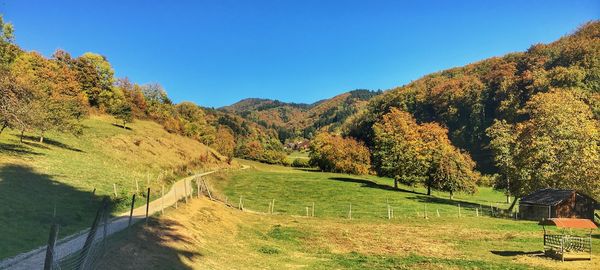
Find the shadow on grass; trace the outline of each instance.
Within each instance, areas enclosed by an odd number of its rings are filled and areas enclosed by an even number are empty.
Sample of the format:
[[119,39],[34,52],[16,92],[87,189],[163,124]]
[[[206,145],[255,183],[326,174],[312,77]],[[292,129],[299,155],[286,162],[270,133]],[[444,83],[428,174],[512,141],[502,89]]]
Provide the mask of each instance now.
[[50,175],[38,173],[28,166],[13,164],[0,165],[0,240],[0,258],[5,258],[13,256],[19,253],[28,251],[46,243],[51,224],[56,223],[60,224],[60,238],[79,231],[90,226],[97,210],[101,203],[101,198],[95,195],[91,191],[84,191],[57,181]]
[[523,255],[543,256],[545,256],[544,252],[542,251],[527,251],[529,252],[523,251],[491,251],[492,254],[498,255],[504,257],[511,257]]
[[459,203],[463,207],[477,208],[480,207],[480,204],[470,202],[466,202],[461,200],[452,200],[444,198],[429,196],[424,193],[419,192],[400,188],[397,189],[390,185],[380,184],[370,180],[353,178],[347,177],[331,177],[328,179],[345,182],[356,183],[361,184],[361,187],[382,189],[383,190],[395,191],[414,194],[417,196],[406,197],[409,199],[417,201],[423,203],[431,203],[451,205],[455,206]]
[[113,126],[128,130],[132,130],[132,128],[118,124],[114,123],[112,123]]
[[379,184],[373,181],[369,180],[352,178],[348,177],[331,177],[328,179],[339,181],[353,183],[357,183],[361,184],[361,187],[374,188],[385,190],[402,192],[416,194],[424,194],[418,192],[404,189],[400,188],[395,188],[392,186],[387,185],[383,184]]
[[312,168],[298,167],[292,167],[293,169],[301,171],[310,172],[323,172],[320,169],[316,168]]
[[44,138],[43,144],[39,142],[39,137],[25,135],[23,138],[29,141],[24,141],[24,143],[30,146],[39,148],[48,149],[50,148],[46,145],[49,145],[60,148],[77,152],[83,152],[82,150],[72,147],[59,141],[48,138]]
[[196,251],[190,251],[174,247],[173,246],[181,246],[194,247],[197,242],[190,238],[178,232],[184,226],[177,221],[168,219],[158,219],[154,217],[149,220],[147,226],[141,222],[133,226],[130,231],[124,231],[114,235],[109,238],[109,244],[106,252],[95,268],[100,269],[194,269],[184,263],[184,260],[189,261],[194,261],[204,256]]
[[29,147],[24,146],[26,145],[15,143],[0,143],[0,155],[16,156],[31,155],[42,155],[42,153],[39,153],[34,151]]
[[468,202],[460,200],[455,200],[457,199],[452,200],[438,197],[423,195],[419,196],[409,197],[406,199],[410,199],[418,201],[418,202],[427,203],[444,204],[449,205],[456,206],[460,203],[461,207],[478,208],[483,205],[481,205],[476,203]]

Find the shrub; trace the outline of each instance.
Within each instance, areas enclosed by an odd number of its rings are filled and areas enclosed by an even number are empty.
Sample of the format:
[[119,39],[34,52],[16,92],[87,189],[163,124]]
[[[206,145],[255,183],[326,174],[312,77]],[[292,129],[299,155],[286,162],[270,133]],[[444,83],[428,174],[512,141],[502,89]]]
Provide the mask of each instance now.
[[302,168],[306,168],[310,167],[309,161],[308,159],[296,158],[296,160],[295,158],[291,164],[292,167]]

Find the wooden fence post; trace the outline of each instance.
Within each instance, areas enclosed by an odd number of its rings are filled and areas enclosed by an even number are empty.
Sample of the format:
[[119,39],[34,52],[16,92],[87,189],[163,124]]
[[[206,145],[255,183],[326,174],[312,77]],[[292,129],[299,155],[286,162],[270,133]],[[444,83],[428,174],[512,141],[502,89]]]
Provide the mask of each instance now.
[[198,179],[199,178],[196,178],[197,190],[197,197],[199,200],[201,191],[200,188],[200,183]]
[[178,200],[176,188],[176,185],[173,185],[174,194],[175,198],[175,207],[177,210],[178,206]]
[[203,178],[202,180],[203,182],[207,192],[209,196],[210,200],[213,200],[213,198],[209,189],[205,180]]
[[238,207],[240,208],[238,209],[243,211],[243,205],[242,196],[240,196]]
[[276,200],[272,199],[271,208],[271,214],[275,213],[274,212],[274,205],[275,201]]
[[115,197],[117,197],[117,192],[116,185],[117,184],[113,183],[113,189]]
[[136,194],[133,194],[131,203],[130,212],[128,223],[128,227],[131,226],[133,210],[134,210],[134,207]]
[[459,219],[461,216],[461,208],[459,203],[458,205],[458,213]]
[[315,215],[315,204],[316,203],[312,202],[312,217],[316,216]]
[[349,213],[349,218],[351,221],[352,217],[352,205],[350,202]]
[[161,204],[161,214],[164,214],[164,201],[165,197],[164,192],[164,185],[162,185],[162,189]]
[[146,223],[148,222],[149,210],[150,193],[150,187],[148,187],[147,190],[147,196],[146,213]]
[[56,242],[59,230],[59,224],[55,223],[53,224],[52,224],[49,236],[44,266],[44,270],[51,270],[53,269],[52,264],[53,266],[54,252],[55,244]]
[[437,217],[440,217],[440,214],[439,209],[436,209]]
[[306,217],[309,217],[309,207],[308,206],[304,208],[306,208]]
[[184,187],[184,198],[186,205],[188,202],[188,188],[186,179],[183,179]]

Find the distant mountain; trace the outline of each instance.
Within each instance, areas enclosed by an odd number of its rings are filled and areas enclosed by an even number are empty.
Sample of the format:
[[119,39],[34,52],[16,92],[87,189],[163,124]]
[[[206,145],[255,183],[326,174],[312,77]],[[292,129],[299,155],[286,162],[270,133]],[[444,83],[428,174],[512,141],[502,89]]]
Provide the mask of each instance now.
[[289,138],[296,137],[303,137],[310,138],[316,131],[325,129],[332,131],[336,130],[349,116],[355,113],[367,104],[368,100],[382,93],[382,91],[373,91],[362,89],[358,89],[338,95],[329,99],[320,100],[312,104],[294,103],[288,103],[276,100],[255,98],[244,99],[236,103],[217,109],[220,111],[235,114],[245,119],[258,124],[266,128],[276,129],[282,142]]

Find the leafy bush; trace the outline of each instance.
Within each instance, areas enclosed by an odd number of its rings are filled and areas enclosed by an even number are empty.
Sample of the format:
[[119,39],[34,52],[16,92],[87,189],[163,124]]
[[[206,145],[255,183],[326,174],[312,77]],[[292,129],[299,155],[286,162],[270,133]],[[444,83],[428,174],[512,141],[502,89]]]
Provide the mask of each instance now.
[[356,141],[352,138],[344,138],[338,135],[334,135],[327,132],[324,132],[317,135],[311,144],[310,164],[318,167],[324,171],[354,174],[368,174],[370,169],[370,153],[368,148],[361,142]]
[[310,167],[310,164],[308,159],[297,158],[295,159],[294,159],[291,165],[293,167],[302,168],[306,168]]

